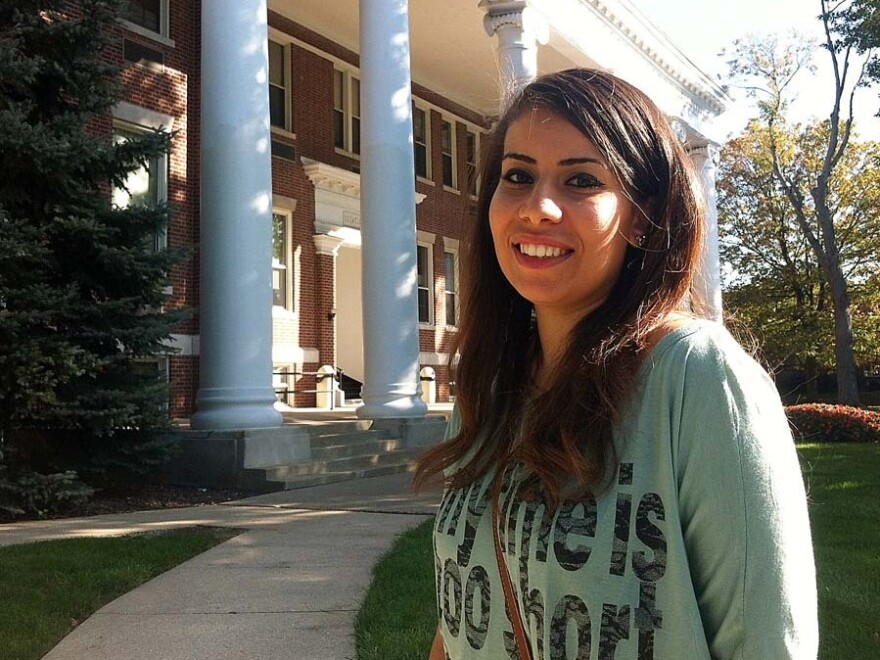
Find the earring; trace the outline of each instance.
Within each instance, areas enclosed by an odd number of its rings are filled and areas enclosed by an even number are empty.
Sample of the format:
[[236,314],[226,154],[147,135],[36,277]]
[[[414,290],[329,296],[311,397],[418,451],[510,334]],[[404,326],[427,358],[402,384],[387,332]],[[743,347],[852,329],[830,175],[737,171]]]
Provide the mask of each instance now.
[[641,234],[636,237],[636,244],[639,249],[644,248],[645,244],[646,244],[647,238],[645,234]]

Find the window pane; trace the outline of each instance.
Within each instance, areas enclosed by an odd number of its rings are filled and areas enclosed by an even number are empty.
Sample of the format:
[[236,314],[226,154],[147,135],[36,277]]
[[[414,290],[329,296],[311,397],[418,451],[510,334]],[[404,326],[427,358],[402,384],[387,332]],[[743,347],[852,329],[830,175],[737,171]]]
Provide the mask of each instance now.
[[341,110],[334,110],[334,130],[335,146],[341,149],[345,149],[345,132],[344,127],[345,123],[344,114]]
[[343,89],[344,81],[344,77],[342,71],[334,70],[334,109],[341,111],[344,109],[344,93]]
[[161,0],[129,0],[124,7],[122,16],[127,20],[138,25],[155,32],[160,32],[161,26],[160,22]]
[[361,136],[360,131],[360,118],[352,118],[352,140],[351,151],[356,154],[360,154],[360,140]]
[[450,122],[443,121],[441,127],[441,138],[442,148],[444,153],[452,153],[452,128]]
[[427,169],[427,150],[425,146],[418,143],[414,145],[415,161],[415,172],[417,176],[427,178],[428,174]]
[[421,323],[430,323],[430,318],[429,311],[428,290],[423,288],[418,288],[418,321]]
[[268,45],[269,65],[269,83],[283,87],[285,83],[284,50],[283,46],[270,40]]
[[446,293],[445,298],[445,307],[446,325],[452,326],[457,325],[457,322],[455,310],[455,295],[452,293]]
[[467,131],[466,136],[466,156],[467,162],[472,164],[476,162],[476,136],[472,131]]
[[428,249],[424,246],[417,246],[417,259],[418,281],[418,287],[426,287],[429,285],[428,280]]
[[422,109],[415,108],[413,115],[414,141],[425,144],[426,128],[425,113]]
[[273,213],[272,219],[273,221],[272,231],[273,251],[273,262],[282,265],[286,265],[287,261],[286,254],[286,223],[287,217],[283,214]]
[[354,117],[360,117],[360,83],[357,78],[351,77],[351,91],[352,89],[351,112]]
[[270,125],[282,128],[286,128],[285,105],[285,88],[271,85],[269,87],[270,113]]
[[455,292],[456,290],[455,284],[454,261],[454,253],[446,252],[444,256],[445,268],[446,291]]
[[443,156],[443,184],[450,187],[454,187],[453,170],[453,163],[451,155],[444,153]]

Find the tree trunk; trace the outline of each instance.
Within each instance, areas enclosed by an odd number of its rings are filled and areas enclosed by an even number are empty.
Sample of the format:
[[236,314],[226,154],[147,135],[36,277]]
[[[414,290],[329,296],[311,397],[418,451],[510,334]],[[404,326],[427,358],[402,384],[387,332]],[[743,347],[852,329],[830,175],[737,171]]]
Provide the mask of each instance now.
[[857,406],[860,404],[857,380],[857,370],[854,357],[852,325],[849,296],[845,279],[840,267],[838,263],[835,272],[829,274],[831,294],[833,303],[835,324],[835,346],[836,368],[838,391],[838,403]]

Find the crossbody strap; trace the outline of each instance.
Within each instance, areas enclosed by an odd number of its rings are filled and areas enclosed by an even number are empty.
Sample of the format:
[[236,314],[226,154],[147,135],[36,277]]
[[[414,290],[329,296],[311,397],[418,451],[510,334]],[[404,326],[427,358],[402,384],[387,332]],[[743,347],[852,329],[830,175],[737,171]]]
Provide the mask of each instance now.
[[532,660],[532,655],[521,611],[513,588],[507,563],[503,552],[499,535],[500,507],[500,497],[504,468],[500,465],[493,480],[491,492],[492,506],[492,522],[495,553],[504,594],[507,615],[512,625],[518,653],[520,660]]

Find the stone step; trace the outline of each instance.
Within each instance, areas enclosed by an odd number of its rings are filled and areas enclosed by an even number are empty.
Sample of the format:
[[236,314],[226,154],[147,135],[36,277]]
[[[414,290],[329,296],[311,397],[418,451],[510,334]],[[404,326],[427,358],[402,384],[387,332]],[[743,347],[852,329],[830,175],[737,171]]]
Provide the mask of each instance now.
[[345,458],[367,454],[374,454],[404,449],[404,440],[393,438],[379,437],[374,439],[361,439],[351,442],[321,446],[312,445],[311,454],[311,461],[326,461]]
[[293,477],[328,473],[357,471],[407,463],[419,456],[420,450],[406,449],[397,449],[391,451],[368,454],[358,454],[347,457],[330,460],[320,460],[294,464],[273,466],[264,469],[266,481],[286,481]]
[[319,433],[321,434],[310,433],[310,445],[313,451],[316,449],[345,445],[363,445],[381,440],[394,439],[391,435],[384,431],[376,430],[368,430],[368,431],[334,433]]
[[291,490],[363,478],[385,476],[402,472],[411,472],[414,467],[412,463],[402,463],[386,466],[356,470],[309,475],[288,479],[283,482],[273,482],[276,490]]

